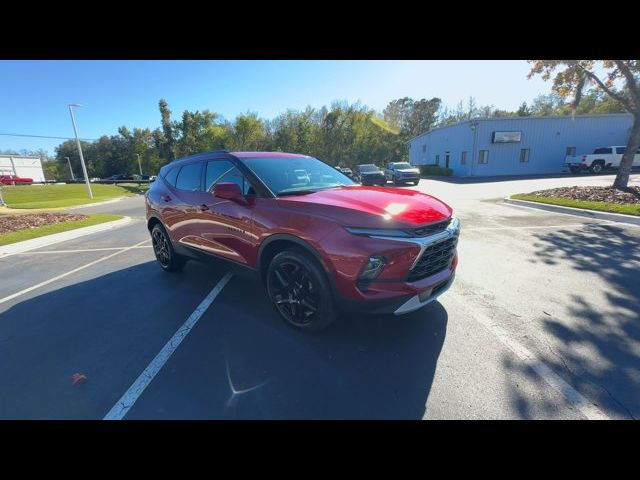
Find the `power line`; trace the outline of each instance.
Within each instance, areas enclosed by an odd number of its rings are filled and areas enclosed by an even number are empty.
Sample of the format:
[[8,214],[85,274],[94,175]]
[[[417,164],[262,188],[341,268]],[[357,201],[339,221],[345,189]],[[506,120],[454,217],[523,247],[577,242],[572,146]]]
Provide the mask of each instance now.
[[[5,136],[27,137],[38,138],[56,139],[69,140],[75,140],[75,138],[71,137],[50,136],[36,135],[26,134],[4,133],[0,133],[0,135]],[[93,139],[84,138],[79,140],[90,141],[94,141],[98,139]]]

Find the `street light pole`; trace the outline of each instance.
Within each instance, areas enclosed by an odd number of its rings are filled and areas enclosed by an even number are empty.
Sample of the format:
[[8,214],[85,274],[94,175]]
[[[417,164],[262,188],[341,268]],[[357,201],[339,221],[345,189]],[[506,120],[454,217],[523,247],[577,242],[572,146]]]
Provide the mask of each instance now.
[[137,156],[139,167],[140,175],[142,176],[143,174],[141,165],[140,154],[136,154]]
[[69,157],[64,157],[68,160],[69,170],[70,168],[71,179],[74,180],[75,180],[74,174],[71,166],[70,159]]
[[82,151],[76,124],[73,112],[72,107],[79,107],[82,105],[76,104],[68,104],[69,109],[76,138],[82,168],[86,186],[87,192],[89,198],[93,199],[93,195],[91,189],[84,159]]

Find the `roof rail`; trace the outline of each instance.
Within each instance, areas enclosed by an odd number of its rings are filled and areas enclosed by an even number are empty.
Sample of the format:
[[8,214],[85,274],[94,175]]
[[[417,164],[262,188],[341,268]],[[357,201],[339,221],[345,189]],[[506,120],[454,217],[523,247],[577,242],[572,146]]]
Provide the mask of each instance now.
[[175,161],[195,158],[201,156],[220,153],[230,153],[225,149],[221,149],[217,150],[214,150],[202,152],[174,159],[169,163],[177,162]]

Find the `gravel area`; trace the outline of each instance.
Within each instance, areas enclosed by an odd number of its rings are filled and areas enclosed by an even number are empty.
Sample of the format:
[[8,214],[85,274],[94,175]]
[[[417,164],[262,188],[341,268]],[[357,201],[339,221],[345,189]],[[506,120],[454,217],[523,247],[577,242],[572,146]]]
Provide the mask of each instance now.
[[46,225],[69,221],[85,220],[88,215],[76,214],[50,213],[38,213],[35,214],[0,215],[0,234],[20,230],[40,227]]
[[573,187],[566,187],[543,190],[532,192],[526,195],[541,197],[548,197],[563,198],[584,201],[591,201],[606,202],[618,204],[640,204],[640,187],[630,187],[625,190],[617,189],[613,187],[599,187],[575,186]]

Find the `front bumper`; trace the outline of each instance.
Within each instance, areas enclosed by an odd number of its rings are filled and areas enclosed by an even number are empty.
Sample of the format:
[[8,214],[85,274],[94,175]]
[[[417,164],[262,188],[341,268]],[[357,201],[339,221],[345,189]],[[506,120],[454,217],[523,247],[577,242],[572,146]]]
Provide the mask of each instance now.
[[441,295],[447,291],[451,286],[455,277],[454,273],[448,280],[432,288],[426,298],[423,298],[424,292],[414,296],[405,302],[393,312],[396,315],[406,314],[421,308],[434,301]]

